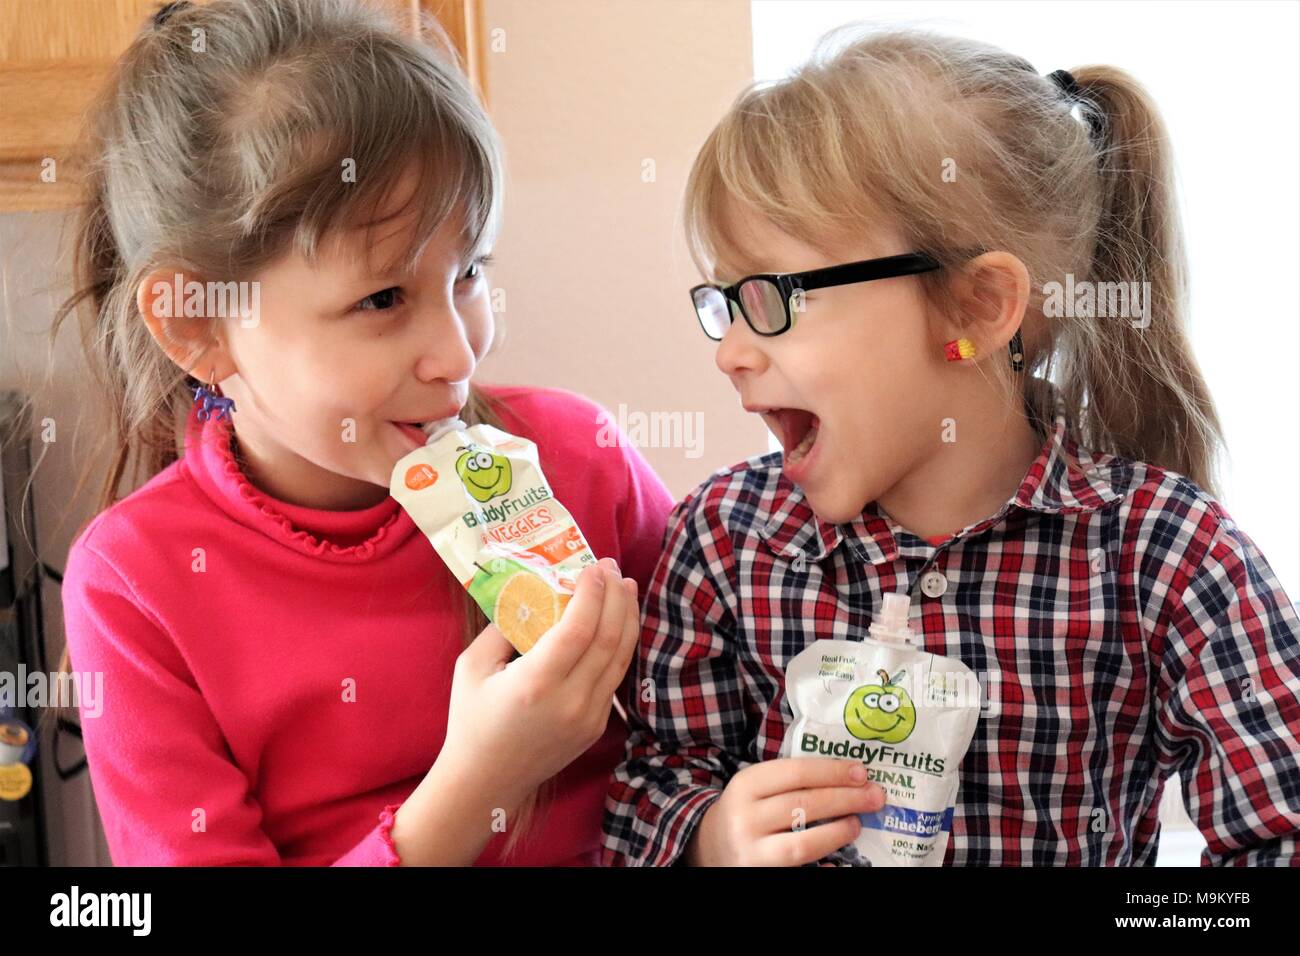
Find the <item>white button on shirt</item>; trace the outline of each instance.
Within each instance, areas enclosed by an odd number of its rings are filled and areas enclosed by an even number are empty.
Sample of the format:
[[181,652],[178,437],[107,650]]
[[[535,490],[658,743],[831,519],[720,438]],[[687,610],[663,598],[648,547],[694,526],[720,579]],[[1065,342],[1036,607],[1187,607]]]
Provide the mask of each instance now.
[[944,594],[948,584],[946,577],[940,572],[936,570],[931,570],[924,575],[921,580],[921,589],[926,596],[936,598]]

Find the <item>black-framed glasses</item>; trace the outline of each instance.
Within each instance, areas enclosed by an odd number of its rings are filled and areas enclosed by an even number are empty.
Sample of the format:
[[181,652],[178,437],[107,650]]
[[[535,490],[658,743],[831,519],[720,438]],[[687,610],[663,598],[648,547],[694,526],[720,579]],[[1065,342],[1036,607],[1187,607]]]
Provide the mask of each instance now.
[[803,310],[802,294],[818,289],[922,273],[942,268],[942,264],[923,253],[909,253],[849,263],[798,273],[768,273],[748,276],[729,286],[701,283],[690,290],[697,317],[705,333],[711,340],[720,341],[739,312],[754,332],[764,336],[780,335],[792,326],[794,313]]

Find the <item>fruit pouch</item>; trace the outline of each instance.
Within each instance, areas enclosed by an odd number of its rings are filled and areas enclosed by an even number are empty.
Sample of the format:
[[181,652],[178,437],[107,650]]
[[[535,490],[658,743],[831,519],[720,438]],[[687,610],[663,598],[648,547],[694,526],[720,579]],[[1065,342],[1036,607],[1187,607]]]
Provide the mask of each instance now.
[[859,815],[863,826],[854,844],[840,851],[839,858],[860,866],[942,866],[949,838],[958,786],[958,766],[971,742],[980,712],[980,689],[974,673],[960,661],[927,652],[910,644],[914,636],[907,626],[908,596],[886,593],[880,620],[869,627],[871,637],[860,640],[816,640],[793,658],[786,670],[786,694],[793,716],[782,742],[783,757],[833,757],[859,760],[867,767],[869,779],[883,788],[887,801],[879,811]]
[[525,654],[560,617],[574,591],[580,570],[598,561],[570,513],[554,497],[540,467],[535,443],[485,424],[468,426],[458,418],[426,425],[427,443],[398,460],[390,477],[390,493],[410,515],[454,575],[488,617],[519,652]]

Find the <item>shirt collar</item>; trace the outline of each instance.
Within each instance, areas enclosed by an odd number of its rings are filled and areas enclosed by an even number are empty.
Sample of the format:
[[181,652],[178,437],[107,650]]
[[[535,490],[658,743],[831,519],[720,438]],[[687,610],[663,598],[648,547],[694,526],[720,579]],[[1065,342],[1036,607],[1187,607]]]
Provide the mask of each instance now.
[[[1042,447],[1014,495],[998,512],[959,531],[955,538],[976,534],[1002,520],[1013,507],[1048,515],[1093,511],[1125,496],[1121,459],[1080,448],[1072,436],[1072,424],[1062,396],[1051,383],[1041,382],[1053,406],[1053,422]],[[767,520],[757,532],[769,549],[783,557],[819,560],[845,540],[860,559],[874,564],[906,557],[928,558],[936,547],[900,526],[873,501],[852,521],[836,525],[822,521],[812,510],[802,490],[781,472]]]
[[231,441],[236,432],[232,420],[214,414],[200,421],[197,402],[188,412],[183,468],[218,507],[244,526],[260,532],[290,548],[310,556],[337,563],[351,563],[371,560],[392,553],[417,531],[413,520],[390,494],[374,506],[352,511],[334,511],[312,508],[280,500],[253,485],[234,456]]

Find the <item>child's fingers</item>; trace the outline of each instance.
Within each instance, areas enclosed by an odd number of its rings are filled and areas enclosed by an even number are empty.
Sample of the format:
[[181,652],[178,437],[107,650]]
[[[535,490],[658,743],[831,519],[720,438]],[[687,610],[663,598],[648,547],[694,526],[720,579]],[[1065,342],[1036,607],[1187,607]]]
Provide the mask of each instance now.
[[769,797],[790,791],[827,787],[847,787],[862,786],[866,781],[865,767],[858,761],[826,757],[782,758],[751,765],[742,772],[746,778],[746,785],[755,798]]
[[579,574],[573,595],[564,610],[560,620],[545,633],[528,653],[523,655],[518,663],[520,671],[536,673],[540,679],[548,683],[558,683],[564,679],[589,648],[602,614],[607,588],[605,571],[597,565],[587,567]]
[[468,668],[470,672],[480,677],[484,677],[498,670],[512,659],[516,650],[496,626],[490,623],[462,653],[459,664]]
[[760,840],[756,848],[760,865],[777,866],[799,866],[816,861],[841,849],[854,841],[861,830],[861,825],[856,815],[815,825],[799,831],[790,831],[765,837]]
[[885,803],[884,791],[876,784],[862,786],[813,788],[809,790],[790,791],[760,800],[754,808],[755,820],[760,833],[772,834],[847,816],[878,811]]
[[[610,570],[618,566],[611,561],[603,561],[602,573],[606,575],[606,590],[599,620],[595,627],[595,633],[586,651],[574,665],[569,676],[575,687],[583,689],[594,689],[609,662],[619,649],[623,632],[623,619],[627,612],[628,597],[616,570]],[[599,697],[607,699],[610,693],[600,693]]]
[[607,664],[600,678],[599,688],[602,695],[607,696],[614,694],[622,682],[638,646],[641,616],[638,599],[638,586],[634,578],[624,578],[622,582],[628,593],[629,602],[624,621],[624,627],[618,650]]

